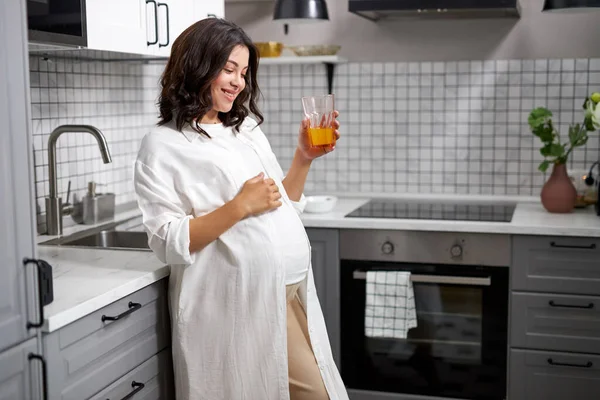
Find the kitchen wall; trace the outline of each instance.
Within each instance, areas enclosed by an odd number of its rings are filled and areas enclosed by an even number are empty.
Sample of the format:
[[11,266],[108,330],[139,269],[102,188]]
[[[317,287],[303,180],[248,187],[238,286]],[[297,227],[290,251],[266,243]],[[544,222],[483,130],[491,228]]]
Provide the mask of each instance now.
[[[338,66],[334,83],[336,107],[340,112],[342,138],[335,151],[313,164],[306,189],[311,192],[340,191],[364,192],[435,193],[538,195],[546,176],[536,169],[542,159],[539,153],[540,141],[528,130],[527,119],[530,110],[538,106],[546,106],[554,112],[561,132],[566,135],[568,123],[582,120],[581,100],[592,90],[600,90],[600,59],[574,59],[501,60],[445,62],[377,63],[351,63]],[[291,162],[302,112],[300,99],[302,95],[321,94],[326,92],[325,68],[321,65],[261,66],[260,82],[264,95],[265,122],[263,129],[269,138],[285,170]],[[568,166],[575,169],[588,168],[592,162],[600,158],[600,139],[598,133],[594,133],[586,146],[575,150]]]
[[226,3],[226,17],[244,28],[255,41],[275,40],[290,45],[313,44],[338,44],[342,46],[340,54],[354,61],[429,61],[505,59],[570,58],[600,57],[600,46],[597,41],[600,36],[600,12],[541,12],[544,0],[520,0],[522,11],[520,19],[459,19],[437,20],[410,19],[386,22],[373,22],[348,12],[348,0],[327,0],[330,22],[290,27],[289,36],[284,35],[282,26],[272,20],[274,1],[254,0],[243,1],[234,0]]
[[[387,192],[537,195],[546,177],[538,171],[540,145],[530,132],[526,123],[528,113],[534,106],[547,106],[555,112],[562,132],[566,132],[566,123],[581,119],[581,100],[589,91],[600,89],[600,58],[526,60],[484,60],[433,62],[348,63],[337,66],[333,89],[340,116],[342,137],[335,152],[315,162],[306,185],[306,192]],[[58,140],[58,185],[61,196],[66,197],[68,181],[72,181],[72,192],[83,195],[90,180],[108,185],[98,190],[117,193],[117,205],[135,201],[132,183],[132,166],[141,138],[156,121],[157,82],[165,64],[145,64],[138,61],[115,60],[105,53],[80,53],[102,60],[65,59],[51,55],[49,60],[33,53],[30,58],[32,116],[39,232],[45,232],[44,198],[48,195],[47,139],[57,125],[82,123],[96,126],[105,133],[113,159],[112,164],[102,164],[95,140],[88,134],[66,134]],[[285,171],[289,167],[296,143],[301,113],[301,95],[326,93],[325,67],[318,65],[262,65],[258,75],[264,97],[260,104],[266,119],[263,127]],[[569,167],[585,168],[600,157],[600,140],[596,132],[585,148],[574,151]]]
[[[35,160],[35,184],[38,220],[38,232],[45,232],[45,198],[49,193],[47,143],[50,134],[57,126],[65,124],[89,124],[98,128],[105,134],[112,158],[112,163],[106,165],[102,163],[97,143],[91,135],[84,133],[66,133],[59,138],[57,146],[57,171],[59,195],[66,201],[68,184],[71,180],[71,195],[76,194],[80,199],[87,189],[87,181],[93,181],[107,186],[98,186],[97,192],[115,192],[117,205],[135,200],[132,184],[132,164],[137,152],[140,139],[154,122],[156,113],[154,103],[156,97],[157,77],[152,67],[137,61],[121,60],[128,57],[102,52],[82,51],[78,52],[52,52],[47,57],[30,52],[30,74],[33,145]],[[67,216],[63,219],[65,225],[72,224],[71,218]]]

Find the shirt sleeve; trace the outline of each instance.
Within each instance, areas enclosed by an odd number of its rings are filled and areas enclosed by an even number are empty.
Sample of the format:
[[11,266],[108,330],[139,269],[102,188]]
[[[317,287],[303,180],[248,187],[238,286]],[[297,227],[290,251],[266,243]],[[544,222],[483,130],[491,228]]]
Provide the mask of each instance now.
[[194,257],[189,251],[190,238],[189,231],[189,221],[194,217],[186,213],[185,208],[175,189],[171,187],[152,170],[140,161],[136,161],[134,173],[134,184],[139,206],[142,212],[144,226],[148,235],[148,242],[149,246],[161,261],[170,265],[188,265],[194,263]]
[[304,193],[301,193],[301,198],[297,201],[296,201],[289,199],[297,213],[300,215],[303,213],[307,202]]

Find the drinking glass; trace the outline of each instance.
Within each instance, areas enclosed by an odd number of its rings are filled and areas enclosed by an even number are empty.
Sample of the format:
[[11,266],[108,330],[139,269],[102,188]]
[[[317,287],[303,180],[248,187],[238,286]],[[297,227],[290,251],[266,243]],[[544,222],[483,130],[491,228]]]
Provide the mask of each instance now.
[[308,130],[311,147],[328,147],[335,144],[336,141],[334,133],[335,129],[333,124],[335,120],[334,111],[334,94],[302,97],[302,103],[305,115],[309,120],[309,126]]

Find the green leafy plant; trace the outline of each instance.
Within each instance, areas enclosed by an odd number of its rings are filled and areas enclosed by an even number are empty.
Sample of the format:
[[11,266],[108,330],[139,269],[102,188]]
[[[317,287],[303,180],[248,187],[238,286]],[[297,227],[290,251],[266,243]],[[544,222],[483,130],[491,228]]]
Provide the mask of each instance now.
[[588,133],[600,129],[600,93],[597,92],[586,98],[583,104],[584,114],[583,122],[579,123],[571,124],[568,130],[568,140],[561,140],[560,134],[556,129],[552,119],[553,115],[551,111],[543,107],[539,107],[532,110],[528,118],[528,123],[533,134],[539,138],[543,144],[540,152],[544,159],[537,168],[544,173],[551,164],[565,164],[574,148],[582,146],[586,144],[588,140]]

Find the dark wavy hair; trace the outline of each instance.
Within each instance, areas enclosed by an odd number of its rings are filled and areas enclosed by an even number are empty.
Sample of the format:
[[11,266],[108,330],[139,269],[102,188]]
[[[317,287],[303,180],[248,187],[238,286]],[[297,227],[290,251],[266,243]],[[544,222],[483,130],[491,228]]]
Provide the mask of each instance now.
[[208,18],[199,21],[187,28],[173,43],[170,57],[160,80],[161,90],[158,102],[160,115],[158,125],[162,126],[175,119],[177,129],[181,131],[184,125],[188,124],[200,134],[210,138],[207,132],[202,129],[198,123],[213,107],[210,86],[225,66],[233,49],[238,45],[245,46],[249,52],[249,64],[245,79],[247,85],[234,101],[232,109],[226,113],[219,112],[218,116],[225,126],[235,126],[237,132],[246,117],[252,112],[260,125],[264,120],[256,103],[261,93],[257,83],[258,51],[251,40],[243,30],[232,22],[217,18]]

